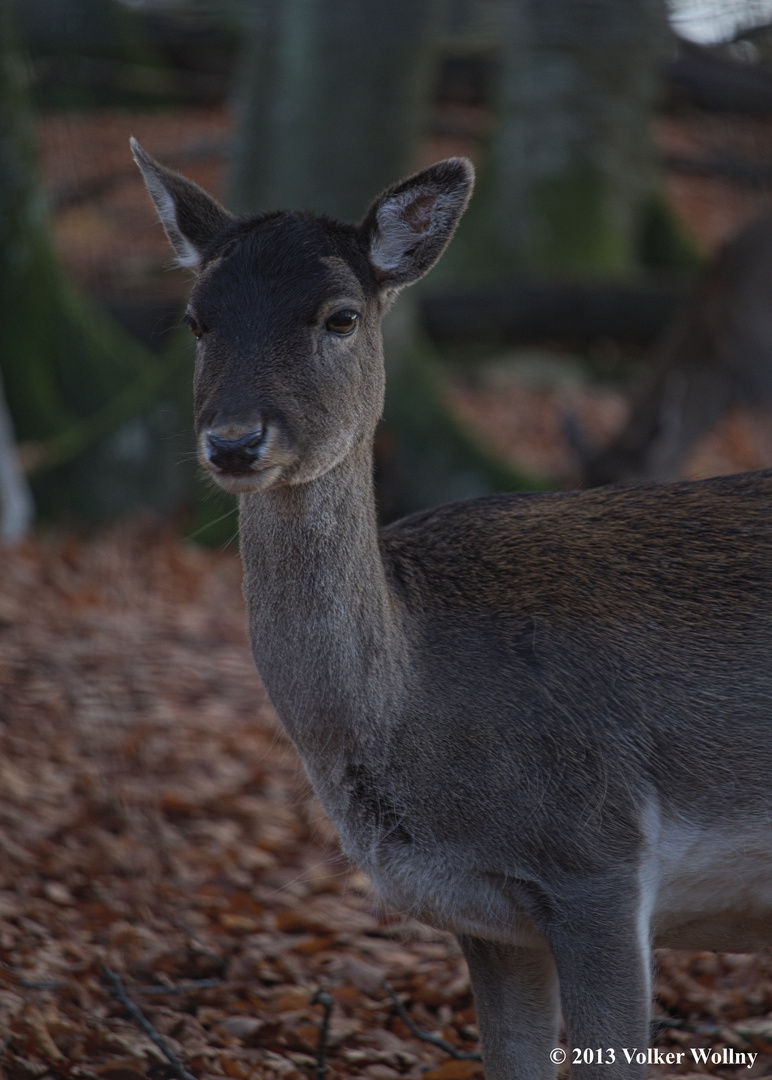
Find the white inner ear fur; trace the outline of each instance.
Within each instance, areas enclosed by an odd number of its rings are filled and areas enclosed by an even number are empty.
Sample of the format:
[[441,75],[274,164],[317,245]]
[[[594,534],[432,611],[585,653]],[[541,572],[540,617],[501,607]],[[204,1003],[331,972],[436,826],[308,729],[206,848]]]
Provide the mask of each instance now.
[[[378,228],[373,238],[370,251],[371,263],[380,271],[393,271],[399,268],[407,251],[423,239],[427,239],[433,234],[447,228],[448,219],[452,217],[458,198],[418,187],[386,199],[378,209],[376,216]],[[419,209],[413,205],[419,202],[426,204]],[[412,215],[406,212],[414,206]]]
[[200,266],[201,260],[200,254],[180,230],[177,219],[175,202],[162,181],[153,170],[143,168],[140,161],[140,165],[149,192],[154,202],[162,224],[175,251],[177,264],[181,267],[194,270]]

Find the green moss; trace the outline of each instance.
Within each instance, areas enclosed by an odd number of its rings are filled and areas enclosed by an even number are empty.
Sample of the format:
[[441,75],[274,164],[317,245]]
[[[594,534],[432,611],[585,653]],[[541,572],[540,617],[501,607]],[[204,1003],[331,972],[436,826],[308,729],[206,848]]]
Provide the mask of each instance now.
[[598,170],[587,162],[578,162],[558,177],[540,181],[534,185],[532,196],[537,225],[534,231],[534,244],[528,261],[534,270],[575,273],[600,272],[613,273],[628,268],[633,262],[632,240],[611,213],[608,185]]
[[512,205],[508,212],[521,217],[516,228],[510,220],[502,225],[495,215],[500,201],[492,196],[490,175],[483,170],[474,199],[434,280],[486,280],[495,275],[532,274],[616,274],[635,265],[637,255],[634,230],[625,226],[613,211],[609,183],[589,162],[579,162],[554,177],[535,180],[530,185],[527,206]]

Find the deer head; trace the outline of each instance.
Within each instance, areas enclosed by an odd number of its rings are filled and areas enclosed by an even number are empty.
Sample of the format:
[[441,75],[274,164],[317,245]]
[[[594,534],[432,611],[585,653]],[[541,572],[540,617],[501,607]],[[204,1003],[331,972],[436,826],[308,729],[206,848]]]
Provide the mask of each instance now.
[[282,484],[303,484],[331,470],[357,446],[369,446],[383,404],[384,376],[380,321],[398,290],[422,277],[437,261],[449,241],[471,193],[474,173],[469,162],[457,157],[436,164],[385,190],[358,225],[341,224],[307,212],[273,212],[236,219],[193,182],[159,165],[132,140],[133,152],[179,263],[197,274],[184,318],[197,341],[194,386],[199,460],[221,486],[232,492],[256,492]]

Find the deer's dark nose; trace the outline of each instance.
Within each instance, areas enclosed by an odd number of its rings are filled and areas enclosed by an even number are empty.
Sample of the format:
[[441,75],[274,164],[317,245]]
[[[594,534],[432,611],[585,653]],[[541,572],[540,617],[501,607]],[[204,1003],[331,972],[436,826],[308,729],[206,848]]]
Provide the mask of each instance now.
[[265,426],[261,428],[247,433],[237,438],[225,438],[211,431],[207,433],[207,456],[210,463],[217,468],[227,473],[248,473],[261,454],[265,438]]

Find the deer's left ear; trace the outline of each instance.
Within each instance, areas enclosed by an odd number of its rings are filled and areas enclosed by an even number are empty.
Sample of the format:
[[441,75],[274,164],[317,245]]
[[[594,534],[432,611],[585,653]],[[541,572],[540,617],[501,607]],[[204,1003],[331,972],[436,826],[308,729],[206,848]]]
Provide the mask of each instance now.
[[201,266],[204,253],[216,235],[233,220],[232,215],[195,183],[159,164],[142,149],[133,137],[130,142],[134,158],[143,175],[147,189],[156,207],[159,217],[177,257],[178,265],[196,270]]
[[419,172],[388,189],[374,202],[360,226],[360,232],[372,266],[385,288],[398,288],[418,280],[436,263],[450,240],[470,197],[474,182],[474,168],[466,158],[449,158]]

